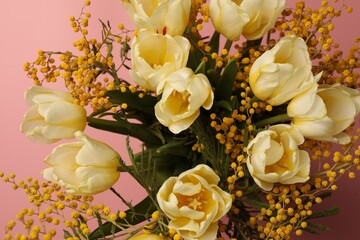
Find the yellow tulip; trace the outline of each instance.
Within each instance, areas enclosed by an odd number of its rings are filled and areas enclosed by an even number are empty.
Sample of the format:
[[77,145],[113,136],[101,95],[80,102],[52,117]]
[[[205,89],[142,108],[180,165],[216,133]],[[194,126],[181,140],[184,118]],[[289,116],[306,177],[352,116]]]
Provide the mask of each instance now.
[[84,130],[86,123],[86,112],[84,108],[73,103],[73,99],[70,93],[68,92],[54,90],[39,86],[33,86],[25,92],[25,99],[30,108],[24,116],[21,126],[21,132],[25,133],[28,138],[39,143],[52,143],[60,140],[61,139],[66,139],[73,138],[75,132]]
[[145,0],[133,0],[129,1],[124,1],[123,5],[127,11],[133,22],[138,29],[146,28],[155,32],[168,34],[172,36],[182,35],[187,25],[188,24],[191,6],[191,0],[151,0],[153,1]]
[[169,35],[165,35],[154,33],[146,29],[143,29],[138,32],[138,36],[133,39],[131,54],[133,69],[129,71],[130,76],[134,82],[143,87],[152,91],[156,91],[160,82],[164,81],[165,76],[186,66],[190,48],[190,43],[186,38],[179,36],[172,37]]
[[274,183],[291,184],[303,182],[307,181],[309,178],[310,166],[310,158],[307,152],[303,150],[299,150],[297,146],[304,142],[304,138],[300,131],[297,128],[290,125],[282,124],[271,126],[268,130],[264,130],[257,134],[255,138],[251,140],[247,147],[248,150],[247,165],[249,172],[258,186],[266,191],[270,191],[273,187]]
[[220,179],[210,167],[204,164],[200,164],[194,168],[181,173],[178,177],[171,177],[164,182],[157,195],[157,199],[160,207],[170,220],[168,227],[175,230],[179,235],[185,239],[194,239],[205,240],[216,239],[218,227],[218,220],[224,216],[229,210],[232,204],[232,199],[230,194],[224,191],[217,186]]
[[312,65],[309,55],[306,43],[302,38],[293,35],[284,38],[275,45],[271,50],[267,51],[256,60],[250,69],[249,78],[250,87],[256,97],[267,102],[272,105],[280,105],[290,100],[296,96],[306,91],[312,87],[314,83],[314,79],[311,71]]
[[176,134],[188,128],[196,119],[200,113],[200,108],[203,107],[208,110],[212,107],[214,95],[209,81],[205,75],[201,74],[195,74],[190,68],[184,68],[167,76],[164,82],[158,87],[163,90],[161,99],[155,106],[155,114],[160,123],[168,127],[170,131]]
[[286,0],[242,0],[241,7],[246,13],[250,17],[250,21],[244,26],[242,34],[246,39],[250,40],[254,40],[259,39],[264,36],[264,34],[270,30],[274,25],[279,16],[284,9],[286,4]]
[[94,194],[102,192],[108,189],[118,180],[119,176],[118,167],[120,166],[119,161],[119,154],[109,146],[104,143],[95,140],[78,131],[74,136],[80,141],[76,142],[66,143],[57,147],[46,157],[45,161],[50,167],[43,170],[42,173],[43,177],[48,180],[56,183],[65,188],[68,194]]
[[348,144],[351,140],[349,136],[346,133],[342,132],[353,123],[360,111],[360,93],[358,90],[349,88],[339,84],[325,85],[315,86],[310,90],[292,99],[287,109],[288,114],[292,119],[292,125],[300,129],[300,130],[304,136],[311,139],[336,142],[340,144]]
[[214,26],[215,30],[225,36],[228,40],[235,41],[239,40],[243,30],[243,27],[251,20],[245,10],[240,7],[242,1],[222,0],[210,0],[209,7],[209,11],[211,20]]

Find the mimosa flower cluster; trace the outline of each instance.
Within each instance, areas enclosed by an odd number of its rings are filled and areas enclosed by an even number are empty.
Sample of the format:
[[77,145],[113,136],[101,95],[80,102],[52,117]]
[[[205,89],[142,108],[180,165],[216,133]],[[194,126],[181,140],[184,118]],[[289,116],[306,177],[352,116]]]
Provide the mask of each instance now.
[[[338,209],[312,210],[313,205],[320,204],[337,188],[336,181],[345,174],[352,180],[360,168],[359,130],[353,129],[360,112],[360,48],[355,45],[345,57],[330,33],[334,29],[333,18],[340,17],[342,8],[350,13],[352,9],[344,4],[322,0],[319,9],[307,8],[304,1],[299,1],[294,8],[287,8],[287,0],[245,0],[241,1],[221,0],[123,0],[122,4],[136,29],[130,30],[120,23],[116,34],[109,24],[101,22],[103,29],[101,40],[89,39],[87,28],[91,14],[82,11],[78,18],[70,17],[73,30],[81,33],[81,38],[73,44],[81,55],[70,52],[39,51],[38,59],[32,63],[26,63],[24,68],[36,84],[26,91],[25,98],[30,107],[23,120],[21,130],[29,139],[39,143],[52,143],[75,137],[77,141],[60,144],[44,160],[50,166],[42,171],[43,177],[49,181],[40,186],[37,181],[15,181],[15,175],[7,176],[1,173],[4,180],[13,184],[14,188],[24,188],[36,209],[23,210],[18,218],[28,230],[28,236],[17,234],[14,239],[51,239],[57,235],[56,231],[37,226],[33,220],[26,220],[25,215],[37,215],[42,223],[64,224],[64,239],[113,239],[120,238],[136,240],[181,239],[187,240],[244,239],[290,239],[294,234],[300,236],[303,230],[314,232],[325,228],[311,222],[313,218],[334,215]],[[126,136],[129,162],[123,161],[123,153],[118,153],[111,147],[84,134],[88,127]],[[120,172],[129,173],[149,195],[136,205],[112,187],[118,181],[122,182]],[[110,190],[129,208],[112,210],[104,204],[94,204],[92,195]],[[134,137],[143,143],[140,153],[133,153],[128,137]],[[64,80],[65,91],[56,90],[43,86],[48,82],[54,82]],[[6,229],[6,239],[12,239],[15,222],[10,221]],[[121,67],[127,67],[131,80],[124,80],[118,75]],[[74,209],[69,218],[62,211],[67,208]],[[210,36],[202,30],[205,26],[211,28]],[[342,151],[332,150],[335,145],[342,145]],[[90,231],[91,220],[98,224]],[[120,46],[120,53],[114,52],[115,46]],[[85,6],[92,4],[87,0]]]

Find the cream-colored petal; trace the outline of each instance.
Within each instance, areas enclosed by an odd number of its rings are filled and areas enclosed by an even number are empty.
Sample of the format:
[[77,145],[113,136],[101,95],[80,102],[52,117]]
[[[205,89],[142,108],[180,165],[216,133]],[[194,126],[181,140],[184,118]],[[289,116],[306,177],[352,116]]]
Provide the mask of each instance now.
[[191,196],[200,193],[201,189],[201,184],[199,183],[195,184],[190,182],[186,182],[178,181],[174,184],[173,191],[174,193],[178,193],[182,195],[189,196]]
[[86,121],[86,112],[84,108],[78,105],[73,104],[67,102],[59,101],[53,103],[48,107],[46,112],[44,112],[44,117],[46,122],[50,124],[70,124],[75,121],[81,121],[85,123]]
[[75,174],[80,181],[79,186],[79,192],[82,194],[96,194],[104,191],[109,189],[112,185],[116,183],[120,175],[116,168],[110,168],[88,167],[80,167],[76,169]]
[[93,139],[87,136],[79,131],[74,134],[76,138],[84,143],[83,147],[79,151],[76,157],[76,161],[79,165],[84,166],[93,166],[112,167],[116,167],[120,165],[118,159],[119,155],[116,151],[106,144],[102,142]]
[[178,210],[180,211],[180,215],[194,220],[200,220],[204,218],[205,214],[204,212],[195,210],[190,208],[187,206],[183,206]]
[[52,166],[55,166],[60,165],[64,168],[71,170],[75,170],[78,166],[78,165],[75,160],[78,152],[83,145],[83,143],[79,142],[75,142],[71,143],[68,143],[62,144],[57,147],[46,157],[44,161],[48,164]]

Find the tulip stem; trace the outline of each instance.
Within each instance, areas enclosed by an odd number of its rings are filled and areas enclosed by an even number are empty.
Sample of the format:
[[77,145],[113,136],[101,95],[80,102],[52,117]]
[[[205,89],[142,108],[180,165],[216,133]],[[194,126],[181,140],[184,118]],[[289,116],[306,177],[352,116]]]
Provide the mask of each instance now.
[[281,114],[276,116],[265,119],[259,121],[254,123],[254,125],[258,128],[260,128],[269,125],[277,123],[286,122],[290,121],[291,119],[286,113],[285,114]]
[[229,53],[229,51],[231,47],[233,42],[232,41],[227,39],[226,43],[225,44],[224,49],[226,49]]
[[132,207],[131,203],[130,203],[123,198],[113,187],[110,187],[110,189],[117,197],[121,199],[122,202],[126,205],[127,205],[127,206],[130,210]]

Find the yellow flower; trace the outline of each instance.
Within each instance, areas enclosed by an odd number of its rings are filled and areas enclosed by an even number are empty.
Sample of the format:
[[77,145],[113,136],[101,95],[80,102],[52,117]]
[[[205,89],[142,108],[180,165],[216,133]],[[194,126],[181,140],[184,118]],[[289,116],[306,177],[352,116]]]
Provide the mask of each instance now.
[[277,18],[285,7],[286,1],[284,0],[211,0],[209,5],[210,15],[213,24],[216,31],[224,35],[228,39],[232,41],[237,41],[242,34],[247,40],[253,40],[261,38],[265,33],[273,27]]
[[140,234],[135,236],[131,238],[129,239],[131,240],[161,240],[164,239],[159,236],[160,235],[151,234]]
[[25,92],[25,99],[30,108],[24,117],[21,127],[21,132],[25,133],[28,138],[39,143],[52,143],[62,139],[66,139],[73,138],[75,132],[84,130],[86,123],[86,112],[84,108],[73,103],[73,99],[70,93],[67,92],[54,90],[39,86],[33,86]]
[[253,40],[261,38],[268,31],[273,27],[278,17],[284,9],[286,4],[286,0],[243,0],[241,4],[241,8],[249,15],[250,21],[244,26],[242,34],[245,38],[249,40]]
[[140,86],[153,91],[156,91],[158,84],[163,81],[165,76],[186,66],[190,48],[190,43],[186,38],[179,36],[172,37],[168,35],[157,34],[145,29],[143,29],[138,32],[138,36],[134,38],[132,45],[132,50],[131,52],[133,69],[129,71],[130,77]]
[[120,165],[118,160],[119,154],[106,144],[95,140],[79,131],[75,133],[75,137],[79,140],[78,142],[66,143],[59,146],[54,149],[51,154],[46,157],[45,162],[51,166],[43,170],[42,173],[43,177],[48,180],[56,183],[65,188],[69,194],[95,194],[109,189],[119,178],[119,173],[117,169]]
[[350,138],[346,133],[342,132],[351,125],[360,111],[360,91],[336,84],[334,85],[325,85],[315,86],[308,91],[294,98],[287,107],[288,114],[292,119],[292,125],[300,129],[300,130],[304,136],[311,139],[336,142],[340,144],[346,144],[350,142]]
[[138,29],[146,28],[159,33],[164,33],[171,35],[171,36],[182,35],[188,23],[191,6],[191,0],[151,0],[153,1],[145,0],[133,0],[129,2],[124,2],[123,5],[127,11],[133,22]]
[[241,1],[223,0],[210,0],[209,6],[210,16],[212,22],[214,26],[215,30],[223,35],[228,39],[232,41],[236,41],[239,40],[241,33],[242,35],[243,28],[250,20],[248,14],[240,7]]
[[303,150],[299,150],[297,147],[305,141],[301,133],[297,128],[284,124],[271,126],[268,130],[261,131],[248,145],[248,149],[247,166],[250,174],[258,186],[266,191],[270,191],[273,187],[274,183],[290,184],[304,182],[309,179],[310,163],[310,159],[308,153]]
[[[167,76],[163,82],[159,85],[159,89],[163,89],[162,98],[155,106],[155,114],[160,123],[168,127],[170,131],[176,134],[188,128],[196,119],[200,113],[200,108],[203,107],[208,110],[212,107],[214,95],[210,84],[206,76],[202,74],[194,74],[190,68],[183,68]],[[166,85],[163,88],[162,85]]]
[[204,164],[200,164],[194,168],[181,173],[178,177],[171,177],[164,182],[157,195],[157,199],[160,207],[163,211],[170,219],[169,228],[176,230],[179,235],[185,239],[196,239],[203,240],[216,239],[218,227],[218,220],[228,212],[232,204],[232,199],[230,194],[224,191],[217,186],[220,179],[210,167]]
[[267,102],[272,105],[280,105],[290,100],[296,96],[312,87],[314,83],[314,79],[311,72],[312,64],[309,55],[306,43],[302,38],[301,38],[294,35],[284,38],[280,41],[270,50],[261,55],[254,63],[250,70],[249,79],[250,86],[256,97]]

